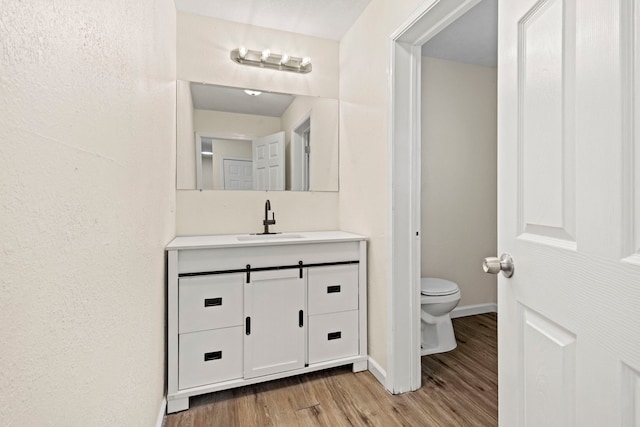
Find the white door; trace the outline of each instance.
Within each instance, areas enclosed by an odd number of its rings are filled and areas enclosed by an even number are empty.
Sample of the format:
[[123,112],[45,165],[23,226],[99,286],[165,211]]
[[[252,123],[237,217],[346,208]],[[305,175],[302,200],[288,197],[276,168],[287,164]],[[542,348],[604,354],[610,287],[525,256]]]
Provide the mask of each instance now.
[[640,147],[633,128],[639,124],[638,86],[637,41],[638,3],[632,0],[500,0],[499,7],[498,119],[499,123],[499,221],[498,252],[511,254],[515,263],[514,275],[509,279],[500,274],[498,285],[499,327],[499,417],[501,426],[640,426]]
[[245,302],[244,377],[249,378],[301,368],[305,366],[306,350],[307,313],[306,306],[306,280],[300,277],[300,269],[271,270],[250,273],[250,282],[245,284]]
[[277,132],[277,133],[254,139],[252,142],[254,190],[285,190],[285,160],[284,151],[285,136],[284,132]]
[[253,162],[248,159],[244,160],[240,159],[222,159],[223,165],[223,174],[224,190],[253,190],[253,176],[252,172],[253,166]]

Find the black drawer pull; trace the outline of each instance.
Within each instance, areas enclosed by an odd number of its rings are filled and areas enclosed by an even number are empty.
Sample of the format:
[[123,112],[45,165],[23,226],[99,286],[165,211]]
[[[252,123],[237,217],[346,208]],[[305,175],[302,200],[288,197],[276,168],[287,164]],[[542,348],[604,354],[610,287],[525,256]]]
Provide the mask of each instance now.
[[303,327],[304,325],[304,317],[303,310],[300,310],[299,313],[299,327]]
[[250,335],[251,331],[251,319],[250,317],[246,317],[245,321],[246,323],[245,327],[245,331],[246,335]]
[[340,339],[341,337],[341,331],[337,331],[339,332],[332,332],[328,333],[327,339],[330,340]]
[[341,287],[342,286],[338,285],[327,286],[327,293],[337,293],[341,292]]
[[204,355],[204,360],[205,362],[209,361],[222,359],[222,351],[214,351],[216,352],[212,352],[206,353]]
[[221,306],[222,304],[222,298],[220,297],[218,298],[208,298],[204,300],[204,307]]

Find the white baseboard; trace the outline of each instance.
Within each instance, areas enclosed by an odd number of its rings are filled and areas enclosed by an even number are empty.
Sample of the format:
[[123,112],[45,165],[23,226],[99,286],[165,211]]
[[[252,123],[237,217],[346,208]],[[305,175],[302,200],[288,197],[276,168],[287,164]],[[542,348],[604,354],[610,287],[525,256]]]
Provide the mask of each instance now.
[[486,303],[484,304],[480,304],[464,306],[455,308],[451,313],[451,318],[456,318],[469,316],[488,313],[498,313],[497,303]]
[[373,359],[369,356],[368,365],[368,369],[373,375],[381,384],[382,386],[386,388],[386,371]]
[[166,397],[163,397],[160,407],[160,409],[156,423],[156,427],[162,427],[164,423],[164,420],[166,412],[166,408],[167,402]]

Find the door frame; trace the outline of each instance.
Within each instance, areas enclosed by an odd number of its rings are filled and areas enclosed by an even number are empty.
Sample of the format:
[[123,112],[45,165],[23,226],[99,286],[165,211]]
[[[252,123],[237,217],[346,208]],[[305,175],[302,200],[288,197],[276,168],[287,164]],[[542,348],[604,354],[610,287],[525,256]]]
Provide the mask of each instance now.
[[482,0],[427,0],[421,5],[390,35],[389,70],[389,131],[388,138],[389,168],[388,189],[390,197],[389,210],[389,249],[391,265],[387,282],[389,320],[387,326],[387,372],[385,388],[394,394],[420,389],[421,383],[420,327],[421,221],[421,46]]
[[[289,147],[290,157],[289,155],[290,164],[288,169],[290,180],[290,190],[299,191],[311,191],[310,178],[310,163],[308,160],[308,154],[302,145],[303,149],[302,152],[298,152],[302,142],[305,131],[311,132],[311,110],[306,114],[292,127],[291,131]],[[295,157],[300,156],[302,159]],[[301,127],[304,130],[300,131]],[[299,160],[301,163],[297,164]],[[302,179],[297,179],[301,177],[302,175]]]

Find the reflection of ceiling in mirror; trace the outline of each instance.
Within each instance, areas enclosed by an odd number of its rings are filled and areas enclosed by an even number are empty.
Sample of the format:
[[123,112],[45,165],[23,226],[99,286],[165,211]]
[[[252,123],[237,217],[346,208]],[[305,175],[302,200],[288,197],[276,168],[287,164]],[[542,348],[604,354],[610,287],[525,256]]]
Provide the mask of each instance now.
[[296,98],[292,95],[268,92],[263,92],[257,96],[252,96],[245,93],[243,89],[191,82],[191,89],[194,107],[196,109],[258,115],[276,117],[280,117],[293,101]]

